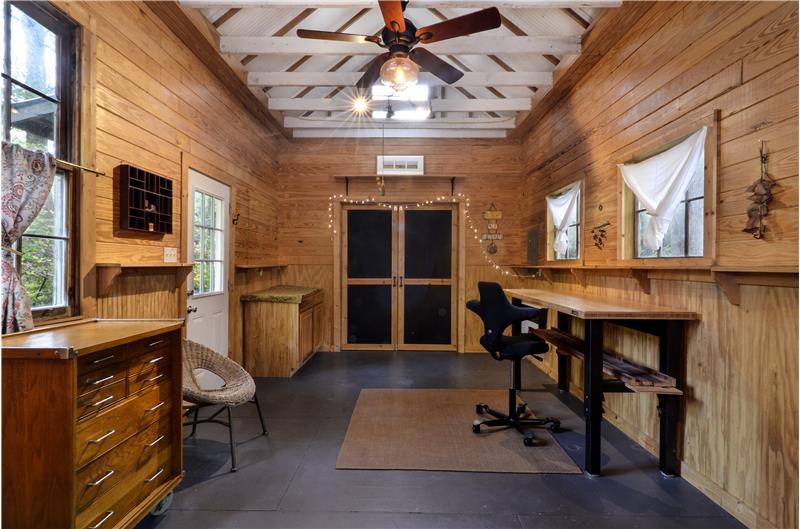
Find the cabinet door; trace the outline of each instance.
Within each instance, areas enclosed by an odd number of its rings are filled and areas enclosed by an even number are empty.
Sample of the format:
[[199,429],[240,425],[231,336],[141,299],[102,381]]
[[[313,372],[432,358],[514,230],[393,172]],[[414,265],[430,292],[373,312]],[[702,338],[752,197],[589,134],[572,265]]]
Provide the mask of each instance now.
[[299,313],[299,363],[298,367],[312,354],[314,342],[313,339],[313,316],[314,310],[310,308]]
[[323,315],[323,307],[322,302],[313,307],[313,352],[319,351],[322,347],[324,343],[324,333],[323,328],[324,324]]

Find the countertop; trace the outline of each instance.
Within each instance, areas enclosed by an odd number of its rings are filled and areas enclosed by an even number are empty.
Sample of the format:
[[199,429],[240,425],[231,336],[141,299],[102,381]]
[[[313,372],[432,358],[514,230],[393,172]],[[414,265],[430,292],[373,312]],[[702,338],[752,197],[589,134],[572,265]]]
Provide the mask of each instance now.
[[320,289],[309,287],[286,285],[279,285],[260,291],[244,294],[240,297],[241,301],[251,302],[253,301],[260,302],[284,303],[301,304],[303,297],[317,292]]

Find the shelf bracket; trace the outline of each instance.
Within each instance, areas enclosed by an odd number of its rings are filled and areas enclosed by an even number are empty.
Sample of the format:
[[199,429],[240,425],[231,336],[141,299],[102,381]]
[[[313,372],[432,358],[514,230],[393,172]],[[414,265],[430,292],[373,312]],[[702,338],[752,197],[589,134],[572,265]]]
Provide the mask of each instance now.
[[639,286],[640,291],[646,294],[651,294],[651,283],[648,271],[640,269],[631,269],[630,272],[632,278],[636,280]]
[[553,284],[553,273],[551,269],[541,268],[543,269],[539,269],[540,275],[543,279],[545,279],[548,283]]
[[97,268],[98,291],[103,297],[109,294],[114,283],[117,278],[122,272],[122,268],[119,264],[115,266],[105,266]]
[[736,280],[736,276],[734,273],[722,272],[712,272],[712,277],[732,305],[739,306],[741,302],[740,287]]
[[570,271],[575,278],[580,284],[582,287],[586,287],[586,274],[585,270],[575,268],[571,268]]

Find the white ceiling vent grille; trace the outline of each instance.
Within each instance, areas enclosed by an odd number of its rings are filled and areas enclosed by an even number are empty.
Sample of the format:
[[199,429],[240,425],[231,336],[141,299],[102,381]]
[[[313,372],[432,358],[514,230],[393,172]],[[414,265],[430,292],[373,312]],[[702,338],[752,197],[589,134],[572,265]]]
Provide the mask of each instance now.
[[420,155],[409,156],[407,155],[392,155],[388,156],[377,156],[377,175],[424,175],[424,156]]

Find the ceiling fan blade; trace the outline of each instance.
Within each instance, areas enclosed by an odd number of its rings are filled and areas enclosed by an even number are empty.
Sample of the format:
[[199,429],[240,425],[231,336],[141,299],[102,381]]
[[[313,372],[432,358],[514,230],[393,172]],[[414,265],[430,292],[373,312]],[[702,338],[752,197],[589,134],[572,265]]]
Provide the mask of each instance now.
[[493,7],[479,11],[418,29],[416,35],[422,43],[430,43],[452,38],[476,33],[500,27],[501,23],[501,17],[497,8]]
[[434,54],[423,48],[415,48],[409,54],[410,58],[424,69],[430,72],[447,83],[452,84],[462,78],[464,73],[443,60]]
[[378,79],[380,75],[380,71],[381,67],[390,57],[389,53],[385,53],[375,57],[368,65],[363,76],[359,80],[356,84],[356,87],[361,91],[369,89]]
[[297,29],[297,36],[302,38],[339,41],[360,43],[369,42],[379,43],[378,36],[363,35],[335,32],[301,29]]
[[378,3],[384,19],[386,27],[395,32],[401,32],[405,31],[405,22],[403,14],[403,3],[398,0],[394,0],[390,1],[379,1]]

